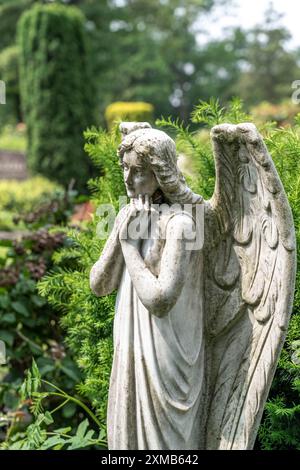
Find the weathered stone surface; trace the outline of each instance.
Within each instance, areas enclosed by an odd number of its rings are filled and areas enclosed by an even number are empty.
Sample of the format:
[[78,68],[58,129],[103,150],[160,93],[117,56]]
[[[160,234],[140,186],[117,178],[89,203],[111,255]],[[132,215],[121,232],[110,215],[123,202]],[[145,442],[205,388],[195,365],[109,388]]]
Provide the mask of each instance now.
[[[252,449],[265,403],[286,333],[292,304],[295,276],[295,235],[291,212],[285,193],[270,156],[255,126],[248,123],[236,125],[223,124],[214,128],[212,134],[216,167],[216,185],[212,200],[205,201],[188,187],[177,165],[175,144],[164,132],[155,130],[144,123],[122,123],[123,140],[119,152],[123,167],[127,192],[132,202],[120,211],[101,255],[90,272],[90,285],[96,295],[103,296],[118,288],[114,326],[114,354],[108,405],[108,437],[110,449]],[[204,245],[200,247],[194,242],[198,223],[204,224]],[[198,219],[195,215],[200,204],[205,217]],[[138,221],[142,227],[137,236],[133,229]]]

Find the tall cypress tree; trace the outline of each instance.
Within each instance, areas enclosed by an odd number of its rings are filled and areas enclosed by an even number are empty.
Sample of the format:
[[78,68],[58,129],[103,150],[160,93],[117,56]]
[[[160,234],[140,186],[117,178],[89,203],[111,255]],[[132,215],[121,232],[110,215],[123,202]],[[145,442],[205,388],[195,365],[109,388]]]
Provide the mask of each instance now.
[[28,161],[29,167],[32,171],[41,173],[64,184],[68,184],[71,178],[75,178],[77,187],[82,190],[91,172],[91,165],[83,150],[83,131],[95,121],[93,101],[94,91],[93,79],[91,73],[89,47],[85,29],[85,19],[81,12],[75,7],[68,7],[58,4],[50,5],[36,5],[22,15],[18,25],[17,41],[20,48],[20,86],[22,107],[25,121],[28,129]]

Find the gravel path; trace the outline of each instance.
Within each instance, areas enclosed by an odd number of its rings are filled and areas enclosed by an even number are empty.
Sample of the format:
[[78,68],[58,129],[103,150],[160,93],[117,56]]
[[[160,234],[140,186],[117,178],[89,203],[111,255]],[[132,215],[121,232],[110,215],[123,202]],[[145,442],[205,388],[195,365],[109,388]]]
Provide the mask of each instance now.
[[27,231],[0,231],[0,240],[16,240],[22,238],[22,236],[26,235],[31,232]]
[[12,179],[23,180],[27,178],[27,174],[26,155],[22,153],[0,150],[0,179]]

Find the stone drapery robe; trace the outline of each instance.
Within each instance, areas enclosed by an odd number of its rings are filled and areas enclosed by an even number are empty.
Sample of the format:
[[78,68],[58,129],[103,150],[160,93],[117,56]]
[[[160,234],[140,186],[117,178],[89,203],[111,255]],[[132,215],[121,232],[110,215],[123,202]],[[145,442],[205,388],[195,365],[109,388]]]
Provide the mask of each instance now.
[[[203,296],[201,292],[202,278],[202,252],[192,250],[184,285],[176,304],[163,318],[149,313],[140,300],[134,287],[125,264],[117,295],[114,325],[114,353],[108,401],[108,441],[109,449],[199,449],[201,444],[201,404],[203,400],[204,378],[203,307]],[[165,243],[165,239],[151,239],[143,240],[140,252],[146,264],[155,276],[159,273],[160,262]],[[172,216],[180,217],[180,215],[169,212],[161,218],[156,227],[160,234],[165,233],[167,224]]]

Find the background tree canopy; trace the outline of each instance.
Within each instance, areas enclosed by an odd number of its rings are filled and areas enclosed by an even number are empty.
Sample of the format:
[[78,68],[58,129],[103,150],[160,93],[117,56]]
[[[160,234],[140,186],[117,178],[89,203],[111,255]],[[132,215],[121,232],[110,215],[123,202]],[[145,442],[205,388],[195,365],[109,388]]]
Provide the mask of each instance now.
[[[99,123],[104,124],[103,117],[106,106],[115,101],[145,101],[154,105],[156,116],[173,114],[186,121],[196,101],[218,95],[224,102],[238,94],[249,106],[265,100],[275,103],[291,95],[290,83],[299,76],[299,52],[287,49],[289,33],[280,23],[280,18],[271,7],[266,13],[265,23],[250,31],[244,31],[239,28],[230,31],[221,39],[200,43],[197,39],[207,18],[214,13],[214,7],[222,4],[222,0],[121,0],[66,0],[55,2],[79,7],[85,16],[85,26],[91,45],[93,72],[97,82],[95,101]],[[0,0],[0,76],[5,75],[5,64],[12,69],[13,65],[7,64],[7,49],[15,45],[17,22],[22,13],[36,3],[43,4],[50,2],[39,0]],[[14,94],[14,109],[12,115],[14,119],[19,119],[18,99],[15,94],[14,81],[11,75],[7,94]],[[286,70],[289,70],[289,82],[286,81]],[[15,59],[15,52],[10,61]]]

